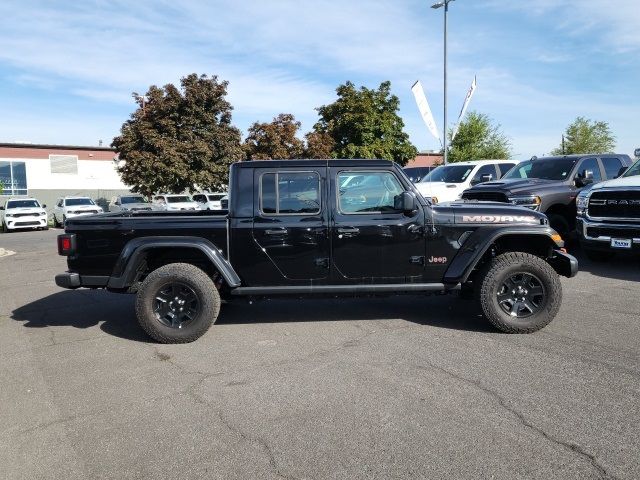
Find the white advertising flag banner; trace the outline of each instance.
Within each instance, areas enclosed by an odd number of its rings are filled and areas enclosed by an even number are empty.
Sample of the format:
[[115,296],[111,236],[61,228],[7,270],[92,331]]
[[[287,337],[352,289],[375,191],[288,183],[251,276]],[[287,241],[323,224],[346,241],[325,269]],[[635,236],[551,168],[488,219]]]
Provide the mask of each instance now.
[[420,81],[417,81],[411,88],[421,115],[430,133],[442,144],[438,130],[430,108]]
[[477,85],[477,81],[475,75],[470,88],[466,96],[464,103],[460,112],[458,120],[455,128],[452,135],[452,142],[455,137],[458,131],[461,122],[465,114],[472,97],[476,89]]

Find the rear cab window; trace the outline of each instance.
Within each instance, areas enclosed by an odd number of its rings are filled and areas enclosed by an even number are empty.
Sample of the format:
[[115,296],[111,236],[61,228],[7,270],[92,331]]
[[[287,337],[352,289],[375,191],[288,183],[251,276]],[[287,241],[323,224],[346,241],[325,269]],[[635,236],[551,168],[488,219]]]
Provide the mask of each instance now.
[[260,213],[267,215],[315,215],[321,212],[320,175],[316,172],[283,172],[270,172],[262,174],[260,178]]

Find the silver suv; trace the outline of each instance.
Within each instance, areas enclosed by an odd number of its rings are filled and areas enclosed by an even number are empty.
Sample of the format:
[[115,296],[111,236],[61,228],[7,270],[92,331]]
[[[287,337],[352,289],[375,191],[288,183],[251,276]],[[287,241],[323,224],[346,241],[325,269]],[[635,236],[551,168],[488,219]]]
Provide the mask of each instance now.
[[108,207],[110,212],[131,211],[150,211],[154,210],[153,204],[140,195],[131,194],[133,195],[121,195],[113,197],[110,202]]

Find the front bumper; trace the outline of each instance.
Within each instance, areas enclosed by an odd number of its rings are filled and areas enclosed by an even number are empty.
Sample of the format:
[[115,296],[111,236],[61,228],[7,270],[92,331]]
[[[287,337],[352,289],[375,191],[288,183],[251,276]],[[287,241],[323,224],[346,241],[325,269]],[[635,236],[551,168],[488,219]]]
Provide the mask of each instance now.
[[[593,222],[579,216],[576,220],[576,229],[578,233],[580,243],[584,247],[595,250],[623,252],[626,251],[640,251],[640,223],[636,224],[622,224],[598,222]],[[611,239],[626,239],[631,241],[631,248],[613,248],[611,245]]]
[[81,276],[80,274],[73,272],[65,272],[55,276],[55,282],[57,286],[68,289],[74,289],[82,287],[87,288],[106,288],[109,278],[108,276]]
[[43,228],[47,226],[47,216],[41,216],[37,217],[33,216],[26,216],[24,217],[5,217],[5,224],[9,230],[19,229],[36,228]]

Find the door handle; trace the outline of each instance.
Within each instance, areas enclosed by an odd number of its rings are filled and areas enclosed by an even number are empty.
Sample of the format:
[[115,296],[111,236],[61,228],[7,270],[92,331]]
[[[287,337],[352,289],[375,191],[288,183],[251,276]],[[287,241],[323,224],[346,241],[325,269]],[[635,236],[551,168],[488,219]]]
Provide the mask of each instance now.
[[423,229],[421,225],[415,224],[411,224],[407,229],[409,233],[416,234],[423,233]]
[[337,231],[340,234],[349,234],[354,235],[359,233],[360,231],[358,228],[354,227],[345,227],[341,228],[338,228]]
[[286,228],[282,228],[280,229],[269,229],[265,230],[265,234],[268,235],[284,235],[288,233],[288,231]]

